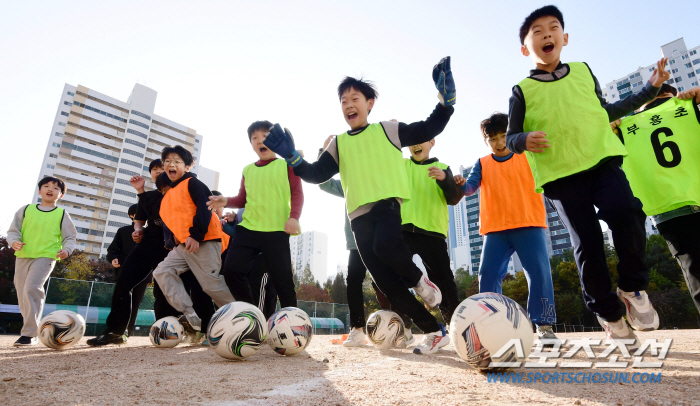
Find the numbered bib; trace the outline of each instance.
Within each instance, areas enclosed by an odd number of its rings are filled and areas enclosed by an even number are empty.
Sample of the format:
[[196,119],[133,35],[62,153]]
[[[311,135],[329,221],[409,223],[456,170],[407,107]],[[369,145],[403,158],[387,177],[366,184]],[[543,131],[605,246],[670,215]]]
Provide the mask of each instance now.
[[658,215],[688,205],[700,205],[700,113],[693,100],[681,100],[673,98],[654,108],[623,119],[619,127],[620,134],[629,154],[624,160],[622,168],[625,172],[635,196],[642,200],[646,215]]

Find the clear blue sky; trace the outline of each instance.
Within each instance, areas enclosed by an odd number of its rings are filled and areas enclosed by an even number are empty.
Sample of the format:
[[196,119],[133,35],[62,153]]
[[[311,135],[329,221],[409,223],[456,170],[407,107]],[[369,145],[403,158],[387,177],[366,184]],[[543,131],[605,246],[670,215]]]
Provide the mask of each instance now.
[[[518,27],[529,11],[548,3],[527,1],[471,2],[368,1],[336,2],[319,1],[271,2],[69,2],[4,2],[0,16],[0,79],[0,118],[3,122],[1,157],[5,173],[2,177],[3,198],[0,202],[0,232],[5,233],[16,209],[30,201],[64,83],[79,84],[125,101],[137,81],[158,91],[156,113],[198,130],[205,137],[201,164],[221,172],[220,190],[227,196],[237,192],[243,167],[257,159],[244,133],[251,121],[263,119],[281,123],[293,132],[298,145],[313,161],[326,136],[347,130],[334,89],[345,75],[361,75],[376,82],[380,95],[370,118],[375,121],[395,118],[404,122],[423,120],[437,102],[430,69],[442,56],[451,55],[458,96],[455,115],[431,152],[456,171],[460,165],[470,165],[488,152],[479,133],[478,123],[494,111],[507,112],[511,87],[524,77],[534,65],[519,53]],[[700,44],[700,4],[697,0],[672,2],[558,1],[570,40],[562,55],[562,61],[586,61],[603,84],[660,58],[660,46],[683,36],[689,48]],[[329,235],[329,274],[334,274],[336,263],[347,261],[343,231],[343,200],[322,193],[316,185],[304,184],[306,200],[301,220],[302,230],[319,230]]]

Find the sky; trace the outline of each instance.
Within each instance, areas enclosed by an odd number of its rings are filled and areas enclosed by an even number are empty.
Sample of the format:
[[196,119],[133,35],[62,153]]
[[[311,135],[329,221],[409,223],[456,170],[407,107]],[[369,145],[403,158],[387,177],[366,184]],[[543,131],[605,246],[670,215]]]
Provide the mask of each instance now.
[[[438,101],[430,71],[441,58],[450,54],[457,91],[456,111],[440,137],[430,155],[451,166],[454,172],[489,153],[479,132],[479,122],[495,111],[507,112],[512,86],[528,75],[534,64],[520,53],[518,28],[529,12],[548,3],[527,1],[365,1],[337,2],[300,0],[291,2],[138,1],[4,2],[0,8],[0,119],[2,123],[0,157],[6,174],[0,177],[4,198],[0,199],[0,234],[5,234],[16,210],[31,201],[64,84],[81,85],[126,102],[136,82],[158,91],[155,113],[194,129],[204,137],[200,164],[221,172],[219,189],[225,195],[237,194],[243,167],[258,159],[247,140],[246,128],[255,120],[278,122],[291,130],[298,146],[312,162],[326,137],[347,131],[336,93],[337,84],[346,76],[361,76],[374,82],[380,92],[369,122],[393,119],[408,123],[426,119]],[[675,1],[672,6],[650,1],[561,1],[554,3],[562,10],[570,44],[562,51],[562,61],[586,61],[602,85],[661,58],[660,46],[683,36],[688,47],[700,45],[700,32],[697,28],[700,4],[696,1]],[[316,185],[304,184],[305,202],[301,220],[302,231],[318,230],[328,235],[328,276],[334,275],[338,263],[348,263],[343,231],[344,201],[321,191]]]

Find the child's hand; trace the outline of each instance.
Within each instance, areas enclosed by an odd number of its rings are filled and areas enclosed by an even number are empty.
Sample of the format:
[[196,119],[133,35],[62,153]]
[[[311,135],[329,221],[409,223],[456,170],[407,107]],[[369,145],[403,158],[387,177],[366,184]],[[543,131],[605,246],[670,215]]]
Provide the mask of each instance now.
[[286,222],[284,228],[286,233],[290,235],[297,235],[301,234],[300,227],[300,225],[297,219],[293,218],[289,218]]
[[68,251],[64,249],[57,251],[57,255],[56,258],[62,260],[68,257],[69,255]]
[[198,251],[200,243],[191,237],[188,237],[185,242],[185,248],[186,252],[191,253],[195,253]]
[[325,151],[332,140],[335,136],[336,135],[331,135],[324,141],[323,150]]
[[15,241],[12,245],[12,249],[13,249],[16,251],[20,251],[26,243],[21,242],[19,241]]
[[210,211],[225,207],[227,203],[227,198],[223,196],[212,196],[214,195],[208,197],[210,201],[206,203]]
[[670,79],[671,76],[669,72],[664,69],[666,65],[669,58],[661,58],[657,63],[657,67],[654,71],[649,81],[652,85],[657,88],[661,87],[664,82]]
[[610,126],[614,133],[618,135],[619,135],[619,131],[618,128],[621,123],[621,119],[618,119],[610,123]]
[[536,153],[541,153],[545,151],[545,148],[549,148],[548,139],[546,139],[546,133],[539,131],[533,131],[528,133],[526,140],[526,149],[531,152]]
[[134,187],[139,193],[143,193],[144,191],[145,182],[144,178],[138,175],[132,176],[129,182],[131,183],[132,187]]
[[677,98],[683,100],[691,99],[691,98],[695,97],[695,102],[696,104],[700,104],[700,87],[694,87],[692,88],[678,93]]
[[143,230],[137,230],[133,232],[132,233],[132,238],[135,243],[140,243],[143,236]]
[[112,260],[111,263],[114,268],[119,268],[120,266],[119,262],[117,258],[116,258]]
[[440,181],[444,181],[446,177],[446,173],[441,169],[437,167],[434,166],[429,168],[429,177],[436,180]]
[[460,187],[465,184],[466,180],[462,175],[455,175],[454,178],[456,185]]

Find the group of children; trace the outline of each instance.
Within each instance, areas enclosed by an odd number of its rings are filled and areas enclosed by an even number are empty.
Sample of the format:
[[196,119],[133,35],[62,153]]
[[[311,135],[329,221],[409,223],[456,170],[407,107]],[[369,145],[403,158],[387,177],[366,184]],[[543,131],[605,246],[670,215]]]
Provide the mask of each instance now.
[[[646,215],[651,215],[681,266],[696,305],[700,312],[700,265],[694,260],[700,248],[700,177],[698,167],[700,116],[700,88],[675,94],[662,58],[644,90],[615,104],[604,101],[597,79],[585,63],[561,63],[560,54],[568,40],[561,11],[550,5],[531,12],[520,28],[521,53],[532,58],[536,68],[512,90],[509,114],[496,113],[481,122],[481,134],[492,153],[478,160],[466,180],[429,154],[437,137],[445,128],[454,112],[456,91],[448,56],[434,66],[432,75],[440,100],[426,120],[407,124],[393,120],[369,124],[368,117],[378,97],[373,84],[347,76],[338,87],[341,110],[350,130],[327,140],[315,163],[307,162],[296,149],[290,131],[268,121],[255,121],[248,129],[249,142],[260,159],[244,168],[238,196],[228,198],[212,192],[189,171],[193,164],[192,154],[181,146],[167,147],[149,169],[158,191],[146,192],[140,176],[130,180],[140,195],[131,232],[135,247],[110,247],[110,259],[120,270],[105,331],[87,342],[92,346],[124,343],[145,287],[153,273],[156,318],[177,314],[189,332],[204,332],[216,307],[239,299],[259,306],[269,318],[278,298],[282,307],[297,306],[288,236],[301,233],[299,222],[304,200],[301,181],[322,185],[320,189],[345,199],[347,248],[350,252],[347,280],[351,330],[345,346],[365,345],[362,283],[368,270],[382,308],[394,310],[427,334],[412,352],[430,355],[449,343],[449,335],[427,308],[438,308],[447,323],[458,305],[458,296],[447,250],[448,208],[481,188],[480,234],[485,237],[478,284],[481,292],[500,292],[509,258],[515,251],[523,263],[529,287],[528,312],[540,338],[556,338],[551,327],[556,320],[553,288],[546,241],[546,214],[542,194],[555,207],[571,236],[585,303],[597,316],[609,339],[637,339],[627,322],[636,330],[654,330],[660,323],[646,293],[650,273],[644,261]],[[21,208],[7,236],[18,257],[15,283],[25,324],[16,345],[34,345],[44,299],[43,285],[57,259],[65,259],[75,247],[76,232],[69,215],[55,205],[66,189],[62,180],[47,177],[38,183],[42,203]],[[599,219],[608,223],[619,259],[617,293],[612,292]],[[426,275],[412,261],[417,253],[425,264]],[[224,206],[242,209],[235,215],[222,216]],[[411,158],[403,158],[403,147],[409,147]],[[408,328],[405,343],[414,342]]]

